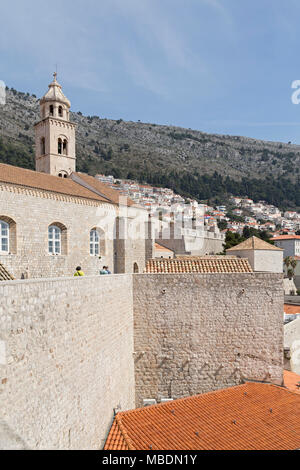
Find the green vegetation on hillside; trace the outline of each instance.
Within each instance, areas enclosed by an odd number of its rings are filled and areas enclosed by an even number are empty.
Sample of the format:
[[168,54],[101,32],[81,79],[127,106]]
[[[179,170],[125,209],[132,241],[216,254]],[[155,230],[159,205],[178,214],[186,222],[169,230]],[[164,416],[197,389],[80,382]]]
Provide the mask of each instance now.
[[274,242],[270,240],[270,236],[268,232],[255,229],[252,227],[245,226],[247,227],[244,227],[242,235],[229,231],[226,232],[225,244],[223,245],[224,247],[224,252],[230,248],[231,248],[241,243],[247,239],[253,236],[255,236],[269,243],[274,245]]
[[[276,142],[267,142],[246,137],[210,134],[190,129],[146,123],[107,119],[96,116],[83,116],[81,112],[72,113],[70,118],[76,125],[76,141],[77,169],[92,175],[97,173],[112,174],[117,178],[135,179],[140,182],[169,188],[186,197],[190,197],[213,204],[227,203],[229,194],[252,197],[255,201],[262,199],[283,209],[300,209],[300,146]],[[39,120],[39,103],[35,96],[7,88],[7,104],[0,108],[0,161],[27,168],[34,168],[33,146],[34,142],[34,123]]]
[[4,163],[25,168],[30,169],[34,169],[34,157],[33,150],[32,146],[26,146],[22,144],[17,144],[7,141],[0,137],[0,163]]

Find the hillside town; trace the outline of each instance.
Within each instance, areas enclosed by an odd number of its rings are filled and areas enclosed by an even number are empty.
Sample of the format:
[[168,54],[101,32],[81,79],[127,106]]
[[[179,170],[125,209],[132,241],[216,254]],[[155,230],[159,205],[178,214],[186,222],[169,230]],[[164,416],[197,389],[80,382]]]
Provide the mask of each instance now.
[[204,220],[205,225],[209,226],[218,224],[221,221],[226,222],[226,227],[225,232],[228,230],[234,233],[242,234],[245,227],[250,227],[259,230],[271,232],[274,237],[285,234],[288,235],[296,235],[296,231],[300,231],[300,213],[295,211],[282,211],[274,205],[268,204],[264,201],[255,202],[251,199],[246,197],[232,196],[228,199],[228,204],[214,207],[205,204],[201,204],[194,200],[174,193],[173,189],[156,187],[146,184],[140,184],[136,181],[117,179],[111,175],[107,176],[99,174],[95,176],[101,182],[106,184],[123,196],[131,199],[148,210],[150,214],[156,215],[163,210],[163,215],[166,219],[170,216],[170,212],[184,213],[187,218],[191,218],[196,217]]

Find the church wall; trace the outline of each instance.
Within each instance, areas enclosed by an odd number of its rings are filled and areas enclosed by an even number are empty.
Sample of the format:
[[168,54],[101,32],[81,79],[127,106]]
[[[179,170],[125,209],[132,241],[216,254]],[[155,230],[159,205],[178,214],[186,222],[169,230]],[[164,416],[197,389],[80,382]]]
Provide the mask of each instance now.
[[114,409],[120,406],[121,411],[134,408],[133,330],[132,275],[113,275],[94,277],[13,281],[0,283],[0,320],[1,324],[0,335],[0,448],[18,444],[18,448],[41,449],[97,449],[102,448],[113,419]]
[[[80,265],[86,274],[98,274],[103,265],[107,265],[113,268],[114,261],[113,242],[110,237],[105,240],[105,251],[101,253],[101,259],[90,255],[89,238],[90,230],[96,227],[100,228],[107,220],[107,213],[114,218],[114,206],[108,204],[101,206],[93,202],[34,190],[25,190],[10,186],[0,185],[0,216],[8,216],[16,222],[16,253],[0,255],[0,261],[16,279],[20,279],[23,274],[31,278],[42,277],[69,276],[74,274],[76,266]],[[61,255],[48,255],[48,226],[54,223],[62,223],[66,228],[67,247],[66,252]]]
[[143,399],[152,398],[159,400],[163,397],[177,398],[240,384],[244,378],[281,384],[282,380],[283,340],[283,279],[281,274],[242,273],[236,274],[175,274],[141,275],[133,276],[135,355],[136,406],[141,406]]

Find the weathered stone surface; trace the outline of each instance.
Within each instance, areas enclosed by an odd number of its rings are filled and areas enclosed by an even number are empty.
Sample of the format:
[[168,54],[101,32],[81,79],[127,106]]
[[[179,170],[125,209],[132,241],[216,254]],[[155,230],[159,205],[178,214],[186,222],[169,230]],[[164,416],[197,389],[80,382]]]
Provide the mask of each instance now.
[[183,397],[241,383],[244,379],[268,381],[278,384],[282,383],[283,339],[283,294],[282,275],[250,273],[244,274],[228,274],[166,274],[134,276],[134,310],[136,405],[141,405],[144,398]]
[[[0,320],[1,359],[0,364],[0,417],[5,426],[1,434],[0,448],[17,442],[13,436],[17,436],[18,443],[25,441],[27,447],[37,449],[99,449],[103,443],[113,418],[113,408],[129,409],[134,407],[133,332],[131,275],[110,276],[4,282],[0,284],[1,307]],[[5,428],[10,430],[5,436]]]
[[227,274],[132,274],[75,278],[10,281],[0,283],[0,388],[1,412],[0,447],[44,449],[92,449],[101,448],[111,425],[114,407],[124,410],[140,406],[144,398],[181,397],[237,384],[244,379],[263,380],[281,384],[283,368],[283,294],[282,275],[253,273]]

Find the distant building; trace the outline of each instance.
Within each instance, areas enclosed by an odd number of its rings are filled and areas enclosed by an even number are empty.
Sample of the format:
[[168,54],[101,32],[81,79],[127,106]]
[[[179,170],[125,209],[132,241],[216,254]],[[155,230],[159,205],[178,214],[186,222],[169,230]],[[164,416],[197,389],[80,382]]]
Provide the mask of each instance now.
[[272,239],[277,247],[282,248],[284,251],[284,257],[293,256],[300,256],[300,236],[298,235],[283,235],[272,238]]
[[241,258],[247,258],[254,272],[262,272],[283,273],[283,250],[254,236],[239,244],[225,251],[228,254],[237,256]]

